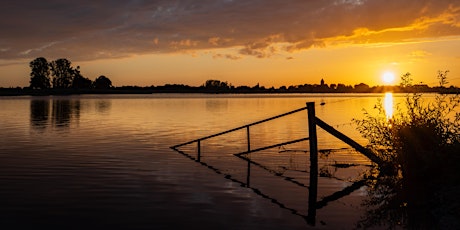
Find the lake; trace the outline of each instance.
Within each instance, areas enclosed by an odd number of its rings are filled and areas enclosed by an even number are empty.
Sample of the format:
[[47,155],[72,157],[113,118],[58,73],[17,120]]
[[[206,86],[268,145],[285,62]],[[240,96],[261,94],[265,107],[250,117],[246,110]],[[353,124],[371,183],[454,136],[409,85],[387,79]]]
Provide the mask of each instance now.
[[[371,112],[378,99],[385,100],[385,94],[320,94],[228,95],[174,94],[155,94],[151,95],[100,95],[0,97],[0,225],[14,228],[45,227],[66,229],[111,228],[138,229],[306,229],[310,228],[331,229],[347,229],[359,227],[359,222],[366,217],[366,208],[363,203],[367,196],[367,187],[358,183],[373,167],[368,159],[319,128],[318,139],[320,176],[318,180],[318,197],[321,207],[316,210],[315,224],[307,223],[309,174],[308,141],[280,146],[247,155],[251,160],[249,178],[247,161],[233,155],[247,150],[247,133],[245,129],[202,141],[200,145],[200,162],[195,161],[198,149],[196,143],[180,147],[180,151],[175,151],[169,147],[304,107],[309,102],[315,102],[316,116],[364,146],[367,142],[357,133],[352,118],[363,118],[363,108]],[[307,112],[303,111],[285,117],[250,127],[250,148],[255,149],[301,138],[308,137]],[[401,103],[404,95],[392,95],[385,104]]]

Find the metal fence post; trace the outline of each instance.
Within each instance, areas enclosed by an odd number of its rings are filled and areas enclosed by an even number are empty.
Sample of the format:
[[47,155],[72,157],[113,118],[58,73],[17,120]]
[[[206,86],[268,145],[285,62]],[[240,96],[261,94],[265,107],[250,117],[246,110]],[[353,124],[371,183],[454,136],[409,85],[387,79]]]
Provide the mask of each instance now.
[[200,162],[201,154],[201,147],[200,140],[198,140],[197,143],[197,161]]
[[317,135],[315,117],[315,102],[307,102],[308,121],[309,133],[310,157],[310,175],[309,188],[308,211],[308,220],[307,220],[310,224],[315,225],[316,211],[317,194],[318,174],[318,154],[317,139]]
[[247,167],[247,178],[246,184],[248,188],[250,185],[250,174],[251,170],[250,151],[251,151],[250,144],[250,126],[247,126],[247,150],[248,152],[247,159],[248,157],[247,162],[248,162]]

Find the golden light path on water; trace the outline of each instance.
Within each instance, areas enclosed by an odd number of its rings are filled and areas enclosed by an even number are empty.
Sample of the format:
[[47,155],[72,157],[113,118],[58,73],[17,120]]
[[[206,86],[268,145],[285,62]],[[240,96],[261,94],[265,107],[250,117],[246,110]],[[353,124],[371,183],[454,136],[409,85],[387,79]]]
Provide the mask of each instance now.
[[385,113],[387,119],[391,119],[393,116],[394,109],[393,94],[390,92],[386,92],[388,93],[385,93],[384,101],[384,105]]

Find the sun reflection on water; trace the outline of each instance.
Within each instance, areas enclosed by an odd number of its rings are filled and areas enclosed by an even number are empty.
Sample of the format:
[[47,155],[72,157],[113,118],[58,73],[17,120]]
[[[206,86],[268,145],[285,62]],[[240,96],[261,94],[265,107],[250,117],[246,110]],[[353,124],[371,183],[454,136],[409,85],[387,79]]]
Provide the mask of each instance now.
[[394,110],[393,95],[391,92],[387,92],[386,94],[385,92],[384,102],[384,106],[386,118],[389,120],[392,119]]

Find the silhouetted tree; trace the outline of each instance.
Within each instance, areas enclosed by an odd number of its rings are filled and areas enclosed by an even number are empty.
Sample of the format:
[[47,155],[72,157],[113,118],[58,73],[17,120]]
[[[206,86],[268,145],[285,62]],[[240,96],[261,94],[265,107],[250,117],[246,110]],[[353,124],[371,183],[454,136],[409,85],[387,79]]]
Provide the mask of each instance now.
[[72,88],[81,89],[88,89],[92,87],[93,82],[89,79],[82,76],[80,72],[80,68],[78,65],[77,68],[73,69],[73,77]]
[[73,78],[74,72],[73,68],[71,66],[71,62],[66,59],[62,58],[51,62],[50,64],[51,70],[53,74],[53,88],[70,88],[72,85]]
[[40,57],[35,59],[29,63],[31,70],[30,77],[31,75],[30,84],[30,88],[35,89],[48,89],[51,87],[50,80],[50,69],[49,65],[47,61],[44,57]]
[[370,88],[367,84],[361,83],[360,84],[354,85],[355,92],[362,93],[369,92]]
[[95,79],[94,85],[96,89],[108,89],[112,87],[112,83],[111,80],[103,75],[102,75]]
[[349,86],[339,83],[336,88],[336,91],[339,92],[351,92],[353,91],[353,87],[351,86]]
[[205,89],[206,87],[207,92],[212,92],[216,93],[221,92],[225,92],[229,90],[230,88],[227,82],[223,82],[219,80],[207,80],[205,84]]
[[219,80],[207,80],[205,84],[205,87],[208,88],[228,88],[228,83],[226,82],[222,82]]

